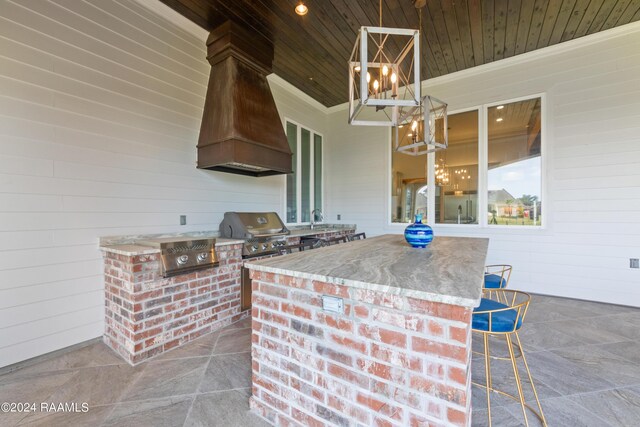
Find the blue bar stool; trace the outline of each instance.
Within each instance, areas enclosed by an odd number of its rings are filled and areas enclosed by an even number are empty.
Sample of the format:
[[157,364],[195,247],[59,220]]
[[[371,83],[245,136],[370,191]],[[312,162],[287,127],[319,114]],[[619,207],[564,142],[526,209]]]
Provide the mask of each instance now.
[[[484,351],[480,354],[484,355],[486,384],[472,383],[486,390],[488,420],[490,426],[492,425],[491,414],[491,393],[495,392],[508,397],[520,403],[526,426],[529,426],[527,415],[527,408],[541,420],[543,427],[547,425],[537,393],[524,353],[518,333],[523,324],[530,300],[530,295],[521,291],[501,289],[485,289],[483,292],[485,296],[491,295],[491,298],[482,297],[479,307],[475,308],[472,317],[472,332],[482,334],[484,345]],[[507,360],[511,362],[515,378],[518,395],[517,397],[502,390],[494,389],[491,374],[490,359]],[[537,405],[537,410],[526,403],[522,386],[522,382],[517,364],[518,357],[522,359]],[[509,357],[491,356],[489,346],[489,336],[505,339],[509,353]]]
[[512,269],[512,265],[486,265],[485,268],[484,284],[484,288],[491,289],[505,289],[508,285]]

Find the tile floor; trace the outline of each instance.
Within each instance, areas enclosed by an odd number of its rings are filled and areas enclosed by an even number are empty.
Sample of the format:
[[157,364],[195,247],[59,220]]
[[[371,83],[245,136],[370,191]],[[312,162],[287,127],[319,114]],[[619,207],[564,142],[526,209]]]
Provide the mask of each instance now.
[[[592,426],[596,427],[631,426],[640,425],[640,309],[537,295],[533,295],[531,304],[520,335],[548,425],[562,427]],[[492,416],[495,426],[524,426],[520,405],[505,397],[492,393]],[[510,362],[491,361],[492,376],[495,386],[505,384],[499,388],[516,395],[515,381]],[[486,410],[486,395],[483,389],[474,387],[472,392],[473,426],[488,426]],[[481,357],[473,359],[472,374],[475,381],[484,382],[484,362]],[[535,401],[528,382],[523,385],[526,401],[535,407]],[[497,341],[490,351],[506,355],[506,347]],[[541,425],[533,415],[529,414],[530,425],[535,426]],[[481,341],[474,339],[474,349],[481,349]],[[521,372],[525,368],[519,363]]]
[[[26,425],[39,426],[207,426],[240,427],[267,426],[265,422],[247,410],[250,392],[250,321],[246,319],[136,367],[131,367],[102,343],[96,343],[0,376],[0,402],[88,402],[90,411],[78,414],[58,413],[0,414],[0,426]],[[549,426],[636,426],[640,422],[640,309],[631,308],[535,295],[521,335]],[[492,399],[494,426],[523,426],[520,407],[501,395]],[[486,425],[486,403],[484,390],[473,387],[474,426]],[[492,364],[494,382],[509,390],[513,376],[509,362],[497,361]],[[482,360],[475,359],[473,374],[476,380],[484,380]],[[530,415],[530,425],[537,425],[535,418]],[[497,342],[493,351],[500,352],[500,346]]]

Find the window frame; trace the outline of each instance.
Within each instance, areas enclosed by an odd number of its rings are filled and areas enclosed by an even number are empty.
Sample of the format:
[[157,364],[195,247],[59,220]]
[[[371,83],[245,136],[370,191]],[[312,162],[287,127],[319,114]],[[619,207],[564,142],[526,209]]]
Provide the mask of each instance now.
[[299,225],[308,225],[312,221],[301,222],[302,202],[302,175],[301,171],[302,163],[301,149],[302,141],[301,134],[303,128],[310,133],[310,156],[309,160],[310,166],[309,175],[309,180],[310,220],[312,217],[311,213],[315,208],[315,135],[320,136],[322,140],[321,161],[322,167],[320,179],[321,179],[321,205],[320,209],[324,216],[325,192],[325,172],[326,168],[325,159],[325,138],[323,134],[314,130],[309,127],[289,118],[285,117],[283,120],[283,126],[286,136],[287,126],[287,122],[296,126],[296,142],[297,146],[296,155],[296,164],[295,169],[298,173],[296,175],[296,202],[297,222],[287,222],[288,218],[287,213],[287,174],[283,175],[284,192],[282,208],[282,216],[285,220],[285,224],[294,226]]
[[[547,169],[548,165],[547,140],[547,132],[548,124],[546,92],[542,92],[496,101],[450,111],[447,115],[451,115],[478,110],[478,224],[448,224],[435,222],[435,163],[436,153],[427,153],[426,168],[426,173],[428,185],[428,198],[427,221],[432,227],[455,230],[510,230],[546,230],[549,225],[547,191]],[[487,204],[488,196],[488,109],[495,106],[533,99],[540,98],[541,108],[541,144],[540,199],[542,203],[540,214],[542,219],[539,226],[513,225],[489,225],[488,220]],[[389,132],[388,184],[386,189],[387,205],[386,220],[387,226],[404,228],[408,223],[391,222],[393,173],[393,141]]]

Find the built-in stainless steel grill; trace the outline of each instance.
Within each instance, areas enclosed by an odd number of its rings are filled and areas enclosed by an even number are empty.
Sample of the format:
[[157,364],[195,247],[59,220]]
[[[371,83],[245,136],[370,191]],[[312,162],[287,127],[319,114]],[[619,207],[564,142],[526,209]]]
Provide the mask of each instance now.
[[162,267],[162,276],[168,277],[217,266],[218,262],[215,252],[215,245],[216,239],[212,238],[188,240],[184,237],[160,238],[141,241],[139,243],[146,246],[151,246],[159,248],[161,252]]
[[226,212],[219,228],[221,237],[246,240],[243,247],[243,258],[251,258],[268,255],[277,254],[279,247],[286,245],[286,236],[290,233],[276,212]]

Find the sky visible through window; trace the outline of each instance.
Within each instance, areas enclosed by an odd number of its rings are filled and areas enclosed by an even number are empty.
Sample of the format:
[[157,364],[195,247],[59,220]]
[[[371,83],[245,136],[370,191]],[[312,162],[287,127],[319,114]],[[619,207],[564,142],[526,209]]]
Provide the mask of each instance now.
[[541,189],[541,181],[540,177],[541,173],[541,157],[537,156],[532,158],[516,162],[503,166],[488,170],[488,191],[504,189],[516,198],[526,195],[536,195],[540,201]]

